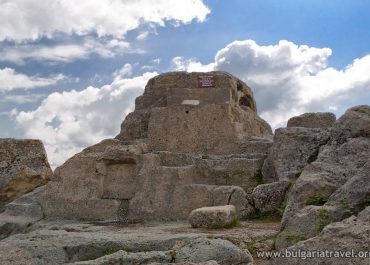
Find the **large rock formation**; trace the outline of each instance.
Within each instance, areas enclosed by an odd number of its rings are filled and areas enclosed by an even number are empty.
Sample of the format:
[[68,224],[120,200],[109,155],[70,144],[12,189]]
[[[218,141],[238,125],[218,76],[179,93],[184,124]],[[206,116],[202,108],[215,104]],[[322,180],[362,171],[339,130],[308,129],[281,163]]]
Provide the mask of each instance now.
[[341,220],[364,209],[370,197],[370,186],[369,182],[370,172],[370,106],[358,106],[350,109],[339,119],[335,123],[332,127],[329,142],[320,148],[316,160],[306,166],[288,194],[286,210],[283,217],[283,230],[278,237],[276,246],[281,249],[295,243],[291,235],[296,235],[302,239],[317,236],[328,223]]
[[47,218],[102,220],[133,222],[149,220],[171,220],[186,219],[191,211],[201,207],[234,204],[242,218],[252,215],[254,211],[248,196],[258,184],[258,176],[264,159],[271,144],[271,127],[256,114],[256,106],[251,89],[239,79],[222,72],[200,73],[189,73],[179,72],[160,75],[149,81],[142,96],[137,98],[135,111],[127,116],[116,139],[109,139],[84,150],[70,159],[63,165],[55,170],[54,176],[43,193],[36,195]]
[[2,206],[26,193],[31,191],[37,187],[45,184],[51,178],[52,172],[48,162],[44,147],[41,141],[37,140],[0,139],[0,213],[2,210]]

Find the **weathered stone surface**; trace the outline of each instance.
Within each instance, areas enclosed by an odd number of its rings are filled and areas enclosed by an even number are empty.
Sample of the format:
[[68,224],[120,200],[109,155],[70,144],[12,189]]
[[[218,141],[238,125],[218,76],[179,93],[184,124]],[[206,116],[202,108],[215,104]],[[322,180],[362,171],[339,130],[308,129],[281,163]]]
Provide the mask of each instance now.
[[[319,251],[332,251],[332,258],[324,258],[316,257],[304,259],[294,258],[275,258],[271,259],[269,264],[274,265],[291,265],[295,264],[304,265],[308,264],[345,265],[349,264],[364,265],[369,264],[369,258],[368,254],[370,242],[370,207],[368,207],[359,214],[359,218],[354,216],[341,222],[333,223],[324,228],[323,232],[317,236],[308,240],[302,241],[295,245],[287,249],[290,251],[310,251],[314,252]],[[348,257],[346,258],[335,256],[335,250],[338,254],[339,251],[347,251],[356,255],[360,254],[360,252],[367,257]]]
[[[338,120],[332,128],[331,137],[329,143],[321,148],[320,152],[316,161],[306,166],[302,173],[289,193],[287,203],[287,207],[283,217],[283,232],[278,236],[277,243],[277,248],[283,248],[292,244],[285,237],[291,234],[298,234],[302,238],[309,238],[318,234],[324,226],[334,221],[339,221],[347,217],[351,214],[356,213],[363,208],[370,193],[369,187],[367,184],[369,176],[369,167],[368,162],[370,155],[370,138],[367,133],[368,128],[367,122],[370,117],[370,107],[361,106],[350,109]],[[356,192],[357,188],[359,192],[357,196]]]
[[264,163],[262,170],[264,181],[266,183],[277,181],[284,181],[295,180],[299,175],[307,164],[315,160],[320,147],[328,142],[330,135],[329,129],[315,128],[289,127],[291,128],[280,128],[275,131],[274,142],[271,148],[268,156]]
[[336,120],[336,116],[332,113],[326,112],[319,112],[317,113],[306,113],[299,116],[293,117],[289,119],[287,123],[287,127],[296,127],[315,128],[328,128],[332,127]]
[[222,265],[246,264],[252,264],[253,258],[247,250],[242,250],[237,247],[230,242],[226,240],[218,239],[198,239],[185,246],[177,251],[175,260],[180,262],[184,262],[188,261],[193,262],[202,262],[212,260],[218,261],[217,262]]
[[12,234],[16,233],[25,232],[30,225],[40,220],[44,217],[42,209],[39,203],[38,204],[37,196],[45,190],[46,186],[45,185],[38,188],[31,192],[24,195],[12,202],[6,205],[4,212],[0,214],[0,239],[4,238]]
[[[240,153],[240,144],[246,141],[252,136],[268,136],[272,135],[270,126],[256,114],[256,106],[251,89],[240,80],[224,72],[194,73],[175,72],[160,75],[150,80],[146,86],[144,94],[136,100],[136,107],[134,113],[130,114],[122,125],[122,131],[116,138],[126,141],[131,141],[137,139],[148,138],[149,147],[153,150],[180,152],[189,152],[205,154],[221,154]],[[208,75],[214,76],[214,87],[199,87],[198,77]]]
[[284,200],[285,194],[290,185],[289,181],[279,181],[281,182],[276,182],[265,184],[260,185],[255,188],[252,195],[253,199],[254,206],[258,211],[263,212],[272,212],[278,209]]
[[[82,262],[96,264],[95,261],[111,259],[113,264],[137,264],[135,263],[114,263],[114,257],[120,259],[123,255],[116,255],[112,253],[121,253],[127,258],[135,258],[139,260],[144,257],[158,257],[166,260],[158,263],[170,263],[174,260],[178,264],[189,262],[197,263],[213,260],[220,264],[230,265],[239,264],[250,264],[253,260],[247,250],[239,248],[230,241],[264,240],[271,237],[277,233],[276,224],[259,224],[259,229],[241,228],[221,230],[208,230],[191,228],[187,223],[176,223],[118,226],[114,224],[104,223],[100,224],[96,223],[56,221],[41,221],[30,227],[30,231],[26,234],[17,234],[0,241],[0,264],[13,264],[9,261],[23,260],[20,257],[27,257],[28,264],[70,264]],[[10,245],[14,251],[9,251]],[[147,264],[152,262],[144,262],[140,264]],[[219,238],[228,238],[229,240]]]
[[0,212],[2,211],[2,207],[7,203],[34,189],[39,186],[46,184],[52,176],[52,172],[48,162],[44,147],[41,141],[37,140],[0,139]]
[[56,170],[54,178],[49,184],[46,192],[40,195],[40,202],[47,218],[52,218],[135,221],[154,220],[171,220],[186,219],[192,210],[203,206],[226,205],[230,202],[235,204],[242,218],[250,217],[255,211],[246,198],[248,194],[242,189],[251,190],[257,185],[255,176],[263,158],[247,158],[243,155],[237,156],[211,156],[204,158],[196,155],[165,152],[149,153],[143,154],[146,145],[124,145],[116,140],[107,140],[95,146],[85,150],[68,161],[61,167]]
[[[122,250],[110,255],[90,261],[72,263],[77,265],[97,265],[120,264],[178,264],[189,265],[193,264],[204,265],[213,265],[221,264],[225,265],[244,264],[252,264],[253,259],[247,251],[242,251],[230,242],[220,239],[197,239],[175,250],[167,251],[157,251],[147,252],[129,253]],[[161,262],[159,263],[152,263],[154,262]],[[215,261],[209,261],[211,260],[217,260]]]
[[[54,179],[48,183],[47,188],[44,193],[40,194],[39,201],[47,218],[79,219],[102,220],[108,220],[115,221],[119,220],[120,211],[123,200],[128,196],[132,196],[136,187],[135,179],[132,172],[135,164],[137,155],[143,152],[143,146],[139,145],[121,145],[118,140],[105,140],[100,143],[84,150],[70,159],[63,165],[55,170]],[[120,187],[129,193],[122,195]],[[129,169],[126,171],[119,172],[121,169]],[[117,181],[115,187],[111,182]],[[127,185],[122,180],[127,180]]]
[[236,186],[217,186],[212,190],[213,204],[214,206],[231,205],[235,205],[239,218],[243,220],[247,219],[255,214],[255,210],[250,201],[249,202],[249,197],[247,193],[240,187]]
[[238,217],[235,206],[231,205],[225,205],[227,206],[222,206],[204,207],[193,210],[190,214],[188,219],[193,228],[201,228],[199,227],[208,228],[221,228],[228,227],[237,221]]
[[333,140],[339,143],[345,142],[348,138],[357,138],[361,137],[370,138],[370,105],[362,105],[360,106],[356,106],[351,108],[347,110],[343,116],[338,120],[333,127],[332,136]]
[[133,253],[127,252],[123,250],[120,250],[112,254],[107,255],[97,259],[93,260],[78,262],[70,263],[68,264],[81,265],[99,265],[122,264],[151,264],[154,262],[160,262],[160,264],[172,262],[171,252],[169,251],[166,252],[162,251],[139,252]]

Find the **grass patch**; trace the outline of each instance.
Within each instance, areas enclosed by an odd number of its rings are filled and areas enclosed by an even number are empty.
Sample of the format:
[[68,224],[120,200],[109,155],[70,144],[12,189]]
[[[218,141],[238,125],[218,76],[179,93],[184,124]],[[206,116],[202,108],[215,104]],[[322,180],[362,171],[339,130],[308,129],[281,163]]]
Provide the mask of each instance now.
[[242,227],[242,225],[238,217],[234,217],[231,223],[227,226],[225,228],[229,229],[233,228]]
[[329,216],[329,212],[326,208],[322,208],[321,210],[320,208],[319,216],[317,224],[317,231],[320,232],[329,224],[330,224]]
[[106,249],[102,252],[103,256],[110,255],[118,251],[116,248],[108,248]]
[[277,209],[276,211],[277,213],[280,217],[281,219],[285,211],[287,205],[286,201],[283,201]]
[[321,206],[325,204],[328,200],[328,197],[320,194],[316,195],[315,195],[311,197],[307,200],[306,205],[310,205]]
[[255,256],[256,254],[256,250],[255,246],[258,241],[254,240],[253,240],[249,242],[248,242],[246,247],[248,251],[249,251],[252,256]]
[[347,212],[351,214],[353,214],[354,207],[352,207],[354,206],[347,201],[349,200],[343,199],[339,202],[341,203],[341,207]]
[[[252,240],[246,243],[246,247],[247,249],[253,257],[257,258],[257,252],[258,250],[256,246],[258,243],[262,243],[267,245],[271,250],[274,249],[275,249],[276,235],[273,236],[259,240]],[[273,242],[273,244],[272,245],[268,245],[266,242],[269,240],[272,240]]]
[[297,232],[287,232],[284,236],[286,240],[294,244],[298,243],[299,242],[307,239],[305,235],[301,233]]

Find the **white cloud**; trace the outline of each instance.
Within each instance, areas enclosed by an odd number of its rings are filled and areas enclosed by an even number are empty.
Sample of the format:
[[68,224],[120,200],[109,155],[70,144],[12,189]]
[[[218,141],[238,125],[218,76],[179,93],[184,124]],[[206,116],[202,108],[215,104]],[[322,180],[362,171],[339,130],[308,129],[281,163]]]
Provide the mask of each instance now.
[[124,77],[130,77],[132,76],[133,66],[130,64],[125,64],[121,69],[114,72],[113,75],[115,78],[116,79],[120,79]]
[[199,71],[220,70],[230,72],[243,80],[253,89],[257,102],[259,113],[274,127],[284,126],[287,119],[295,115],[311,111],[334,111],[340,108],[348,102],[370,94],[370,55],[355,60],[352,64],[341,70],[328,66],[328,59],[331,55],[331,50],[327,48],[315,48],[304,45],[300,46],[288,41],[280,41],[277,45],[261,46],[251,40],[233,42],[217,52],[214,62],[204,65],[194,59],[186,60],[180,57],[173,58],[173,68],[178,70]]
[[53,1],[37,0],[2,0],[0,3],[0,41],[7,40],[23,41],[26,40],[36,40],[43,36],[52,37],[55,33],[76,34],[80,36],[95,33],[99,36],[105,36],[122,37],[129,31],[138,28],[141,24],[164,25],[166,21],[173,21],[177,24],[185,23],[189,23],[194,20],[200,21],[204,21],[207,15],[210,11],[202,0],[90,0],[57,0]]
[[[103,139],[115,136],[119,131],[119,125],[127,114],[133,110],[134,106],[134,99],[141,94],[148,80],[156,74],[148,72],[140,76],[129,78],[125,78],[117,71],[113,83],[98,88],[94,87],[89,87],[81,91],[58,92],[50,94],[41,104],[36,110],[32,111],[16,113],[16,120],[25,133],[25,137],[32,138],[39,138],[43,141],[47,150],[50,162],[53,167],[60,165],[68,158],[78,152],[83,148],[96,143]],[[125,65],[123,69],[129,69],[129,65]],[[120,72],[126,76],[127,71]]]
[[0,69],[0,92],[9,91],[17,89],[30,89],[39,87],[43,87],[56,84],[66,78],[63,74],[58,74],[48,78],[44,78],[37,76],[27,76],[27,75],[15,72],[15,70],[11,68]]
[[176,71],[180,71],[199,72],[205,72],[214,70],[215,65],[213,63],[206,65],[204,65],[199,62],[194,58],[189,59],[185,59],[184,57],[179,56],[173,58],[171,63],[172,65],[172,69]]
[[0,98],[0,102],[15,103],[19,105],[23,104],[36,102],[46,95],[38,94],[25,94],[23,95],[4,95]]
[[111,58],[119,54],[128,53],[140,53],[143,51],[132,49],[129,43],[121,40],[113,39],[104,41],[104,40],[97,41],[92,39],[87,39],[82,43],[51,45],[48,46],[44,45],[37,45],[27,44],[17,45],[13,47],[0,47],[0,61],[6,61],[18,64],[23,64],[28,60],[59,62],[70,62],[79,59],[87,59],[92,54],[96,54],[104,58]]
[[149,37],[149,32],[147,31],[143,31],[145,32],[141,32],[136,38],[138,40],[143,40],[147,39],[148,35]]

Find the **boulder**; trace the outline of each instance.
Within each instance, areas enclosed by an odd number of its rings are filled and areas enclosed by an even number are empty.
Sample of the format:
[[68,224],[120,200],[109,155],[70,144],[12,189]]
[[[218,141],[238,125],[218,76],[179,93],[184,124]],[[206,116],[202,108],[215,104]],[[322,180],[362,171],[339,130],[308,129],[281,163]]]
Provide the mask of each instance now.
[[47,156],[42,141],[36,140],[0,139],[0,213],[5,204],[38,187],[47,183],[50,179],[52,175],[52,171],[47,160]]
[[261,212],[273,212],[277,210],[282,204],[284,202],[285,194],[291,184],[287,181],[279,181],[281,182],[276,182],[265,184],[260,185],[255,188],[252,195],[253,199],[253,204],[256,209]]
[[357,106],[348,109],[345,113],[333,126],[332,137],[333,141],[338,143],[342,143],[346,141],[351,138],[357,138],[361,137],[368,138],[370,137],[370,105],[361,105]]
[[264,183],[279,181],[292,181],[298,178],[304,167],[308,164],[316,160],[320,147],[324,145],[329,141],[330,133],[329,129],[325,128],[314,128],[292,127],[282,128],[275,130],[274,141],[267,158],[264,162],[262,172]]
[[221,265],[232,265],[237,264],[244,265],[250,265],[253,263],[253,259],[248,250],[243,250],[239,248],[233,244],[229,241],[221,239],[198,239],[188,244],[181,248],[176,252],[175,261],[178,262],[203,262],[212,260],[216,261]]
[[43,210],[38,202],[38,195],[45,191],[46,186],[45,185],[35,189],[35,190],[22,196],[14,201],[6,205],[3,213],[0,213],[0,240],[10,235],[16,233],[26,232],[30,225],[44,218]]
[[193,228],[225,228],[234,225],[238,222],[238,217],[237,212],[235,206],[231,205],[224,206],[204,207],[193,210],[190,214],[188,219],[190,223]]
[[328,128],[332,127],[336,120],[336,116],[332,113],[326,112],[318,112],[316,113],[306,113],[299,116],[293,117],[289,119],[287,123],[287,127],[295,127],[314,128]]
[[[301,259],[294,256],[291,258],[271,258],[268,264],[275,265],[291,265],[300,264],[304,265],[309,264],[344,265],[351,264],[362,265],[369,264],[368,247],[370,244],[370,207],[366,207],[357,217],[353,216],[340,222],[333,223],[324,228],[324,230],[317,237],[302,241],[295,245],[286,249],[292,253],[297,253],[298,251],[306,253],[310,252],[315,253],[330,253],[331,257],[327,258],[320,257],[320,255],[305,259]],[[346,253],[351,256],[345,258],[341,256],[339,252]],[[359,256],[352,256],[352,253]]]

